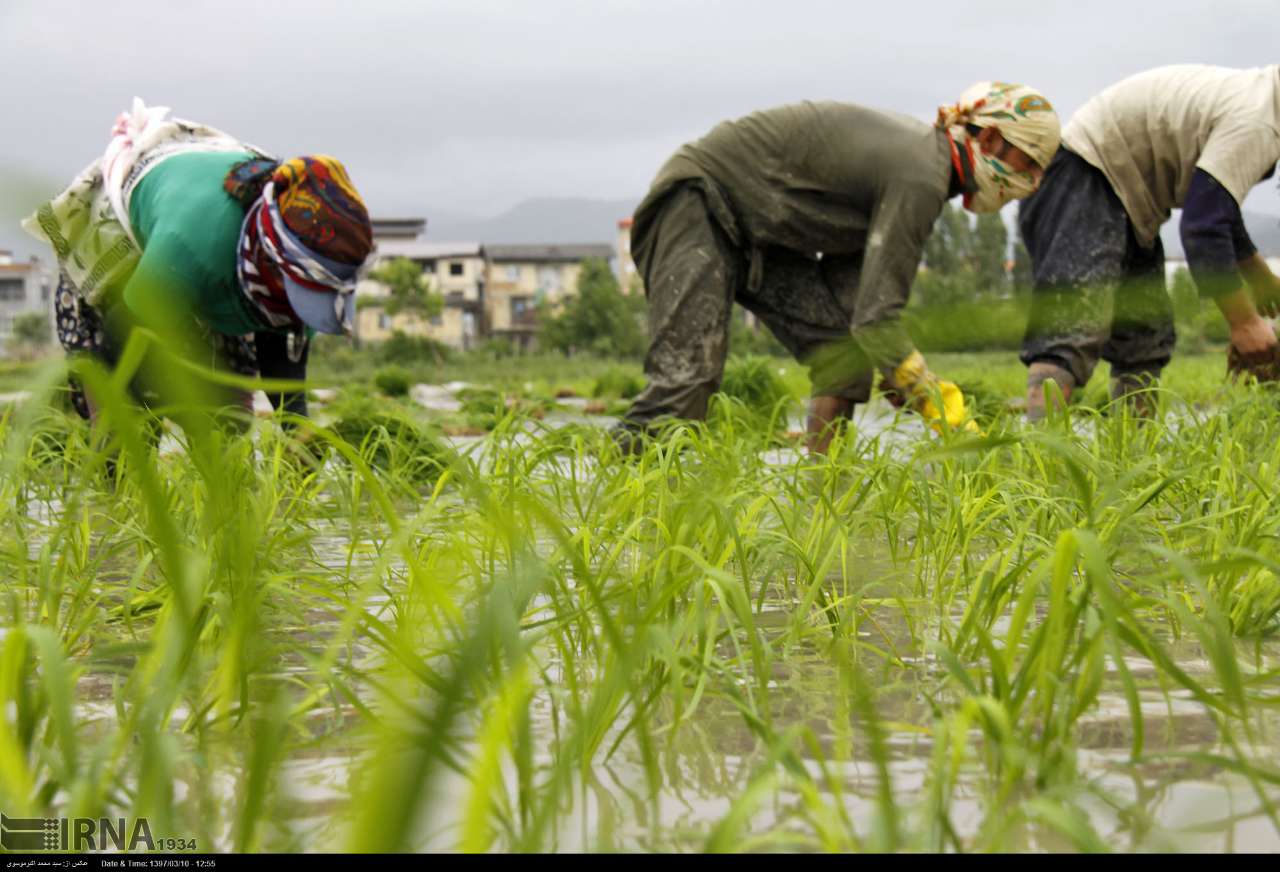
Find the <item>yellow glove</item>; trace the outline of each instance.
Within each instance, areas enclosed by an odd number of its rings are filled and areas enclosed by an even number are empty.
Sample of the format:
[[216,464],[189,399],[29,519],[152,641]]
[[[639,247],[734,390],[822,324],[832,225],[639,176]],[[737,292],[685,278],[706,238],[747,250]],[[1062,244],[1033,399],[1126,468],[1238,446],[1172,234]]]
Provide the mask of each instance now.
[[961,428],[966,432],[973,433],[980,432],[976,423],[971,419],[966,419],[966,410],[962,392],[954,383],[945,380],[936,382],[936,389],[941,397],[944,411],[940,416],[931,395],[925,395],[917,410],[933,427],[938,432],[942,432],[942,427],[938,419],[944,417],[947,425],[952,429]]
[[[981,432],[975,422],[967,419],[963,394],[957,385],[952,382],[938,379],[928,369],[924,359],[919,351],[913,351],[894,371],[891,378],[894,388],[909,398],[912,408],[924,418],[936,432],[943,433],[945,419],[946,426],[953,429],[962,428],[965,432],[976,433]],[[940,413],[934,400],[934,392],[941,398],[943,409]]]

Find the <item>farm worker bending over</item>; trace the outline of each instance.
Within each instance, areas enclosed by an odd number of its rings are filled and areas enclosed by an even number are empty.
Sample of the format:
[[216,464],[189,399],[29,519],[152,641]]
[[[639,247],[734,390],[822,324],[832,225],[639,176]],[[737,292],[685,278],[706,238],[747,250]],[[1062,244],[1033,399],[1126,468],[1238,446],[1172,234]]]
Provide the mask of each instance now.
[[[55,302],[56,328],[66,351],[88,353],[114,365],[133,324],[146,326],[185,350],[191,360],[249,375],[292,380],[304,378],[312,332],[348,334],[354,313],[356,275],[372,249],[372,231],[366,208],[340,161],[324,156],[297,157],[284,162],[212,128],[168,117],[168,108],[148,108],[136,99],[132,110],[120,115],[105,154],[83,171],[63,194],[40,208],[23,226],[53,246],[61,272]],[[305,393],[271,394],[272,404],[305,415]],[[163,372],[144,378],[143,397],[150,400],[173,385]],[[85,418],[94,415],[93,400],[73,384],[75,406]],[[252,407],[248,391],[220,397]]]
[[1280,155],[1280,66],[1246,70],[1189,65],[1158,68],[1126,79],[1086,102],[1063,131],[1063,145],[1047,170],[1041,190],[1021,206],[1020,229],[1033,262],[1033,306],[1021,358],[1028,367],[1028,416],[1034,419],[1045,414],[1044,381],[1052,377],[1066,396],[1087,382],[1100,356],[1112,364],[1112,397],[1120,398],[1156,380],[1170,358],[1175,341],[1172,305],[1165,287],[1164,256],[1158,230],[1174,208],[1182,207],[1181,241],[1200,294],[1213,298],[1229,323],[1236,365],[1264,376],[1276,349],[1276,336],[1259,312],[1275,314],[1280,303],[1280,284],[1257,252],[1243,224],[1240,208],[1250,188],[1272,174]]
[[632,252],[644,282],[649,308],[650,347],[644,364],[649,383],[630,408],[616,435],[624,446],[658,418],[704,418],[710,396],[718,389],[727,352],[731,307],[735,300],[757,315],[792,354],[809,365],[815,384],[808,425],[812,450],[826,451],[833,422],[850,416],[856,403],[868,401],[875,371],[882,372],[891,400],[910,405],[937,426],[966,424],[963,398],[956,386],[932,376],[900,321],[925,243],[946,200],[962,193],[968,210],[987,213],[1034,191],[1059,142],[1059,119],[1047,100],[1033,88],[984,81],[965,91],[958,103],[940,108],[935,127],[899,114],[835,102],[807,102],[766,110],[718,126],[702,139],[684,146],[664,165],[633,219]]

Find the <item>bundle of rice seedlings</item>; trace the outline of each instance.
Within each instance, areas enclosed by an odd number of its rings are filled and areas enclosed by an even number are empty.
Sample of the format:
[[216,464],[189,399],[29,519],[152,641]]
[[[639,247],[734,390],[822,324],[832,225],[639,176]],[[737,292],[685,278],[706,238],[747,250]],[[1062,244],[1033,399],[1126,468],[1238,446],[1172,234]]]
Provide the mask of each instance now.
[[[786,412],[793,399],[789,391],[776,372],[776,361],[763,356],[744,356],[730,358],[726,365],[720,392],[741,403],[751,418],[760,426],[768,426],[771,420],[776,430],[786,424]],[[778,410],[780,404],[784,407]]]
[[366,398],[358,401],[346,401],[335,412],[339,415],[330,427],[336,434],[359,451],[364,459],[374,468],[418,485],[431,484],[436,480],[446,461],[447,450],[434,430],[393,405]]

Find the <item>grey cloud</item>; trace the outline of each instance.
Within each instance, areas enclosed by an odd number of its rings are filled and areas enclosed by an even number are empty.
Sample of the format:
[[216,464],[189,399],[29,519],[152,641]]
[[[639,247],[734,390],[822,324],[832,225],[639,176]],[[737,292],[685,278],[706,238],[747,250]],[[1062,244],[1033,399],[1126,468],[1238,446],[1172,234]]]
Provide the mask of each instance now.
[[[1135,71],[1165,63],[1196,61],[1247,67],[1273,62],[1274,4],[1249,0],[1216,3],[1165,0],[1156,15],[1148,2],[1089,0],[1068,4],[1013,4],[1006,2],[741,2],[568,2],[564,0],[341,3],[243,0],[96,3],[59,0],[4,0],[0,13],[0,78],[13,89],[0,140],[0,192],[16,203],[14,178],[57,187],[103,148],[110,123],[134,94],[283,154],[322,150],[342,157],[376,212],[496,212],[532,195],[621,197],[640,193],[670,150],[720,120],[773,104],[804,98],[835,98],[892,108],[925,118],[975,79],[997,78],[1030,82],[1045,91],[1065,115],[1101,88]],[[1274,187],[1251,196],[1250,208],[1280,211]]]

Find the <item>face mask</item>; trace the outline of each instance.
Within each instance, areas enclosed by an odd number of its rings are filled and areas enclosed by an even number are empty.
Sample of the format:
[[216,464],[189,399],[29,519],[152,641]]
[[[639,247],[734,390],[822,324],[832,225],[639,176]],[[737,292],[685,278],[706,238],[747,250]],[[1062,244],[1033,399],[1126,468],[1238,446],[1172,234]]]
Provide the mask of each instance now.
[[971,194],[965,194],[964,208],[976,213],[995,212],[1011,201],[1026,197],[1035,192],[1039,185],[1029,173],[1016,171],[1003,161],[992,155],[986,154],[966,143],[971,161],[977,190]]

